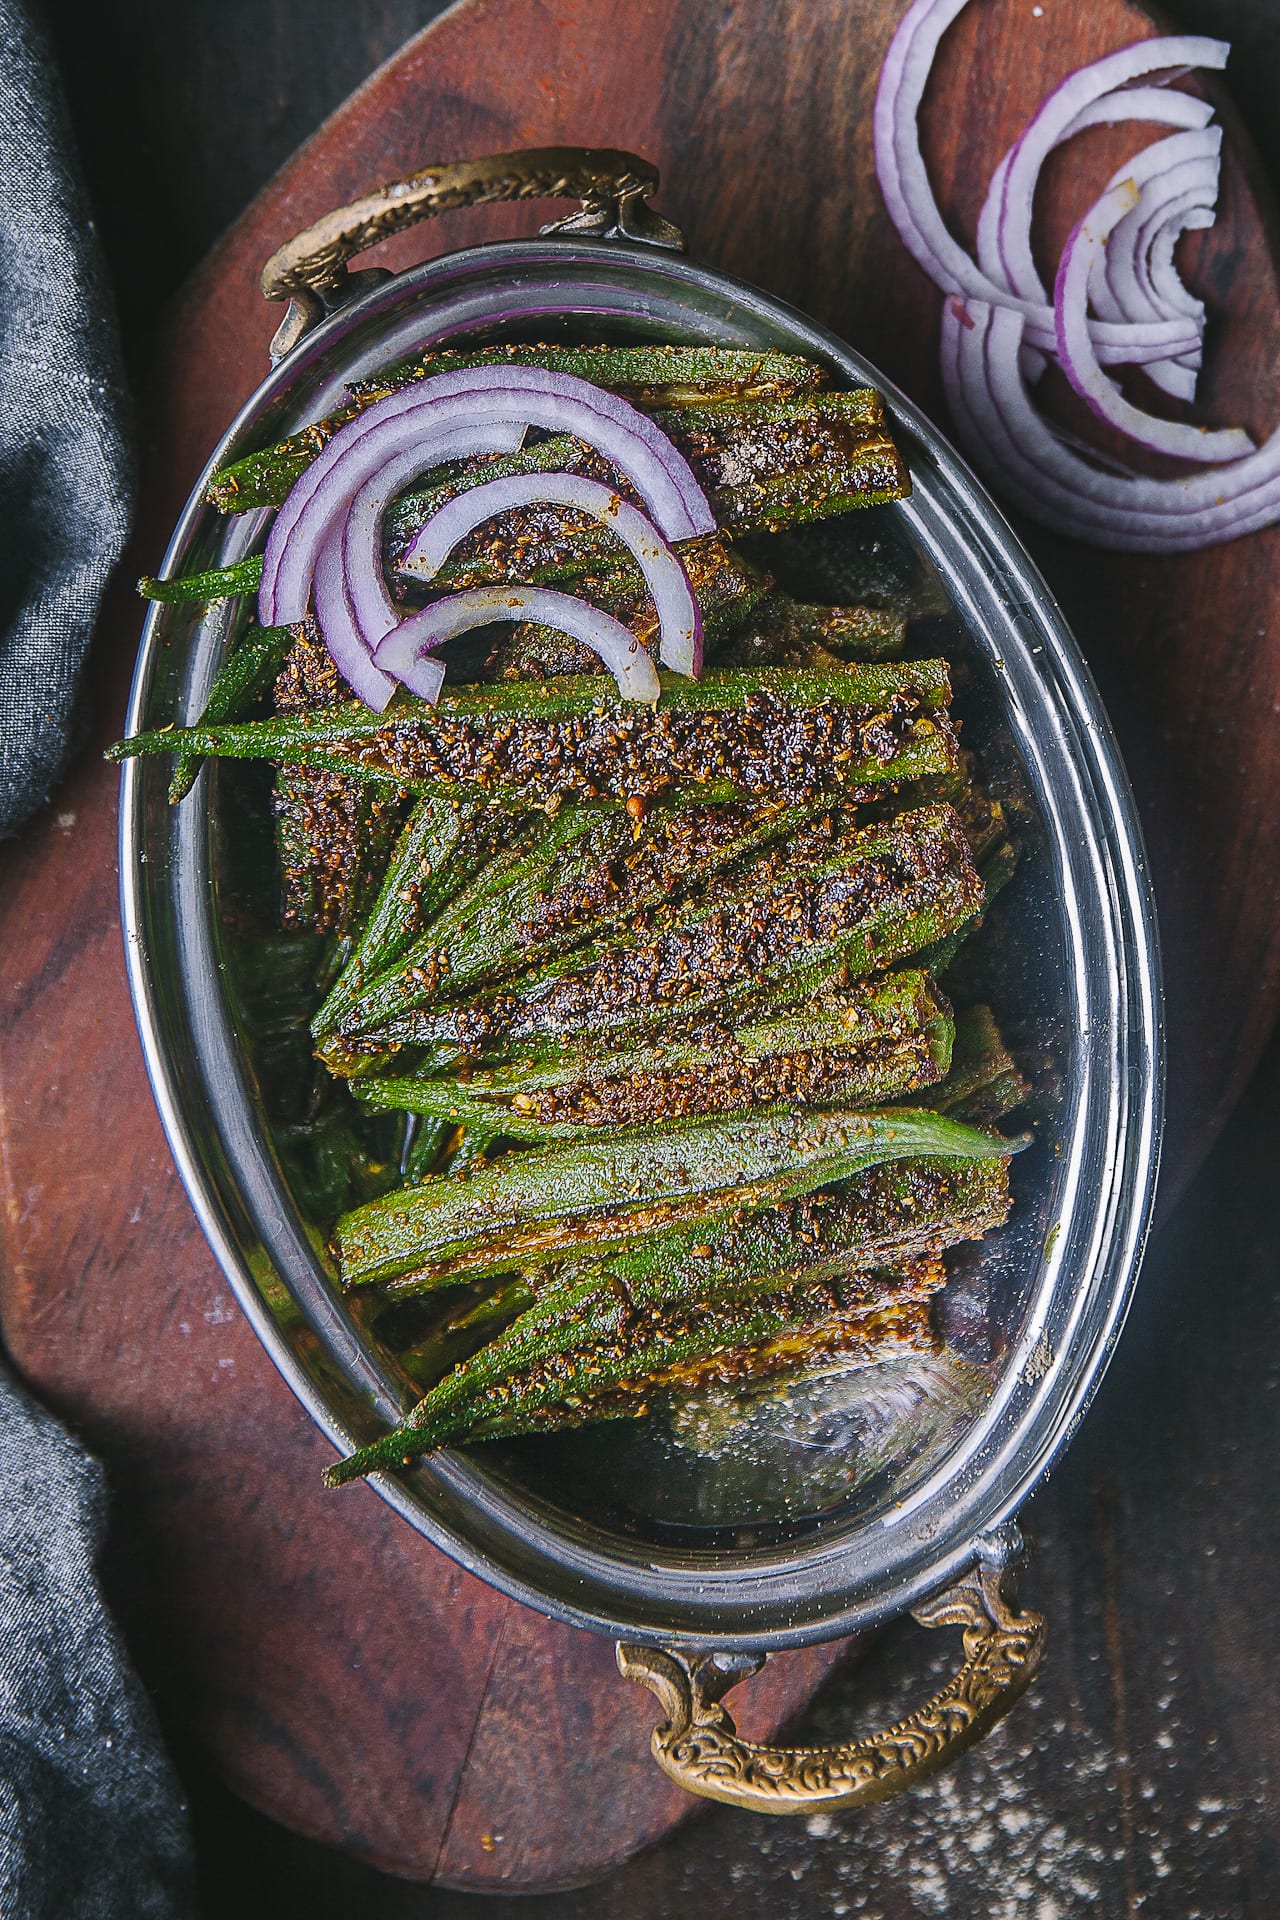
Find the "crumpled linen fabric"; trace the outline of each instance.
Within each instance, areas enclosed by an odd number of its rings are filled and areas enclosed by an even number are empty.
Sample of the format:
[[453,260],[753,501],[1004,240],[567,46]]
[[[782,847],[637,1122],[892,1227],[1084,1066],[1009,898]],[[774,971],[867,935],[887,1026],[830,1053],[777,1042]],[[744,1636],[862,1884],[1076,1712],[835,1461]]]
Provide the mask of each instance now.
[[0,837],[10,834],[46,798],[67,754],[83,662],[106,579],[123,551],[133,506],[133,464],[125,390],[109,295],[75,159],[63,101],[45,41],[24,0],[0,0]]
[[[124,386],[108,297],[47,44],[22,0],[0,0],[0,834],[10,833],[46,798],[68,750],[81,668],[106,578],[124,546],[132,500],[132,464]],[[0,1915],[5,1920],[186,1920],[196,1912],[191,1847],[180,1787],[163,1749],[152,1712],[99,1590],[95,1565],[107,1520],[104,1469],[0,1364]]]
[[186,1811],[150,1709],[98,1587],[95,1564],[105,1528],[106,1498],[103,1468],[4,1371],[0,1371],[0,1455],[5,1487],[0,1509],[0,1913],[8,1920],[186,1920],[196,1912]]

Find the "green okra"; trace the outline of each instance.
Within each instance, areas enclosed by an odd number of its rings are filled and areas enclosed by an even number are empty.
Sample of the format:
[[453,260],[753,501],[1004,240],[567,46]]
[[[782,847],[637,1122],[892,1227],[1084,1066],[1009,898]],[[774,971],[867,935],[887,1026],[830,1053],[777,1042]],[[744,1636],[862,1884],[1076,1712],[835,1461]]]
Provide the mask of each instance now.
[[565,347],[516,345],[468,352],[451,349],[431,351],[350,388],[349,404],[291,437],[245,457],[213,475],[205,497],[223,513],[279,504],[338,429],[377,401],[413,382],[444,372],[491,364],[541,367],[578,376],[647,408],[736,400],[783,399],[826,386],[826,369],[796,356],[716,347],[609,346]]
[[525,1268],[657,1233],[688,1219],[709,1225],[735,1211],[778,1204],[882,1162],[926,1155],[986,1159],[1009,1154],[1010,1142],[922,1110],[901,1107],[877,1112],[794,1112],[667,1125],[561,1146],[508,1152],[464,1180],[446,1176],[390,1195],[339,1220],[334,1241],[344,1286],[380,1284],[396,1297],[450,1281]]
[[655,810],[638,822],[625,813],[564,806],[551,822],[535,814],[536,832],[526,832],[492,858],[413,941],[396,952],[394,965],[374,965],[361,953],[362,992],[346,996],[339,1015],[323,1007],[314,1029],[319,1039],[336,1032],[361,1033],[404,1013],[409,996],[419,1005],[444,992],[451,1000],[516,970],[526,971],[657,906],[770,843],[780,843],[810,817],[813,809],[722,805]]
[[[544,552],[520,555],[520,582],[539,585],[572,580],[578,593],[632,628],[647,647],[658,639],[658,618],[645,583],[626,552],[598,543],[582,551],[577,531],[568,538],[560,527]],[[709,635],[730,631],[770,591],[770,577],[736,551],[723,534],[717,533],[675,543]],[[144,598],[167,603],[202,603],[242,594],[257,593],[262,573],[262,555],[254,555],[227,567],[165,580],[143,575],[137,588]],[[600,670],[596,658],[567,637],[529,622],[518,627],[524,656],[532,662],[548,652],[552,662],[567,658],[571,664],[544,667],[545,671],[584,671]],[[494,564],[478,567],[449,563],[430,583],[434,591],[518,577],[512,568]],[[494,648],[498,673],[521,656],[515,642],[506,632]],[[539,446],[524,461],[530,467]]]
[[[1012,878],[1017,867],[1019,852],[1017,843],[1004,836],[1003,820],[996,821],[997,832],[986,837],[982,853],[978,858],[978,869],[981,880],[981,897],[968,917],[956,925],[921,955],[922,961],[937,976],[945,973],[966,941],[978,930],[989,906]],[[975,832],[972,816],[966,836],[972,840]]]
[[409,799],[398,787],[361,782],[333,772],[322,772],[314,777],[284,768],[277,779],[274,803],[277,854],[282,888],[281,924],[290,929],[353,936],[369,912],[408,809]]
[[[389,1342],[401,1367],[418,1385],[429,1389],[454,1367],[466,1361],[532,1305],[534,1297],[524,1282],[518,1279],[506,1282],[492,1293],[481,1288],[470,1289],[463,1300],[434,1315],[429,1326],[408,1343]],[[378,1337],[386,1340],[382,1321],[375,1324]],[[391,1311],[402,1314],[403,1307]]]
[[1029,1084],[1002,1040],[990,1007],[978,1004],[956,1017],[952,1059],[946,1078],[930,1093],[931,1105],[938,1111],[977,1126],[991,1126],[1026,1103],[1031,1093]]
[[549,1291],[498,1336],[429,1391],[396,1429],[326,1471],[326,1485],[338,1486],[379,1468],[400,1466],[442,1446],[646,1413],[654,1393],[750,1381],[809,1365],[821,1352],[830,1363],[868,1361],[895,1350],[936,1351],[926,1307],[909,1284],[882,1301],[869,1300],[866,1280],[780,1283],[680,1302],[626,1291],[599,1279],[579,1280]]
[[666,926],[610,939],[532,970],[510,984],[451,1003],[439,974],[422,982],[402,975],[398,988],[380,989],[380,1003],[398,997],[399,1010],[367,1031],[345,1024],[332,1058],[325,1056],[333,1071],[357,1071],[362,1052],[381,1056],[406,1047],[418,1050],[406,1064],[410,1071],[451,1071],[464,1064],[497,1064],[514,1054],[556,1060],[568,1035],[581,1044],[607,1045],[654,1028],[664,1034],[673,1016],[687,1021],[732,1008],[787,1003],[832,992],[846,979],[886,970],[970,919],[983,894],[957,815],[944,806],[923,808],[862,828],[838,816],[819,822],[778,849],[767,849],[676,910]]
[[450,1134],[455,1131],[447,1122],[407,1115],[407,1129],[400,1157],[400,1174],[404,1184],[411,1184],[428,1176],[435,1171],[443,1149]]
[[476,806],[428,797],[418,801],[399,838],[378,895],[347,962],[316,1014],[313,1031],[320,1035],[332,1028],[358,1004],[369,983],[402,961],[420,932],[493,852],[492,816]]
[[883,787],[950,771],[957,763],[958,745],[946,710],[951,688],[944,661],[849,665],[827,674],[772,669],[708,673],[699,681],[664,674],[657,707],[621,700],[606,679],[593,676],[534,683],[446,686],[435,707],[412,699],[381,716],[358,704],[236,725],[164,730],[132,736],[109,750],[111,760],[158,752],[263,759],[342,774],[415,792],[484,799],[490,806],[553,807],[570,798],[601,804],[758,799],[798,805],[825,793],[864,800]]
[[[249,627],[216,674],[196,724],[209,725],[245,718],[255,704],[266,695],[294,643],[296,630],[292,628],[263,628],[255,626]],[[179,760],[170,785],[168,797],[171,804],[177,804],[191,790],[203,761],[196,755]]]
[[[730,1218],[709,1229],[699,1225],[621,1246],[602,1258],[589,1258],[504,1282],[494,1294],[484,1281],[469,1290],[464,1305],[435,1308],[426,1334],[419,1334],[409,1349],[415,1378],[445,1371],[442,1337],[455,1329],[510,1318],[567,1284],[602,1283],[597,1299],[637,1299],[675,1311],[695,1300],[740,1295],[744,1290],[861,1276],[870,1296],[884,1289],[887,1269],[898,1269],[966,1240],[980,1238],[1006,1221],[1010,1204],[1007,1160],[971,1161],[922,1158],[887,1163],[800,1199]],[[390,1318],[433,1303],[435,1294],[392,1308]]]
[[906,620],[900,615],[871,607],[807,605],[775,589],[761,596],[727,637],[712,645],[712,653],[717,665],[751,667],[768,666],[803,667],[830,670],[839,659],[871,661],[901,657],[905,643]]
[[229,565],[171,579],[143,575],[137,584],[139,594],[146,599],[166,604],[205,602],[257,592],[262,573],[262,555],[251,555]]
[[[283,924],[293,929],[326,931],[350,939],[365,920],[411,803],[410,796],[394,785],[375,786],[334,770],[311,773],[283,767],[276,775],[273,805]],[[277,716],[334,708],[346,694],[344,685],[313,624],[302,624],[273,689]]]
[[595,1273],[626,1293],[640,1288],[650,1297],[678,1303],[685,1297],[740,1289],[782,1274],[808,1282],[877,1269],[940,1252],[964,1241],[980,1238],[1004,1223],[1011,1208],[1007,1157],[969,1161],[933,1156],[890,1161],[781,1205],[731,1216],[711,1227],[684,1227],[618,1247],[604,1255],[552,1270],[559,1280]]
[[575,1048],[552,1062],[526,1059],[453,1076],[376,1074],[360,1078],[356,1092],[370,1110],[407,1112],[463,1122],[497,1125],[512,1139],[544,1140],[581,1138],[603,1127],[631,1127],[669,1120],[781,1107],[874,1105],[915,1093],[941,1079],[948,1067],[952,1040],[952,1019],[925,975],[906,973],[862,984],[849,992],[788,1009],[770,1018],[682,1023],[630,1046]]

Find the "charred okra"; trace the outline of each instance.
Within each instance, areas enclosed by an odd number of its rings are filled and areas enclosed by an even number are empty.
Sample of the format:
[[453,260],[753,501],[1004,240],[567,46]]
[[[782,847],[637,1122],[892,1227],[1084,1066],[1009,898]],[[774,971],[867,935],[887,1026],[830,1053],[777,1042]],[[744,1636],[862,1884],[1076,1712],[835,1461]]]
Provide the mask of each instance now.
[[595,1277],[552,1289],[501,1334],[432,1389],[395,1430],[327,1470],[327,1485],[338,1486],[379,1468],[399,1466],[444,1445],[576,1425],[599,1419],[644,1416],[656,1394],[715,1384],[744,1383],[821,1364],[851,1366],[905,1351],[931,1353],[938,1347],[919,1288],[903,1287],[883,1302],[869,1301],[865,1279],[780,1283],[776,1279],[734,1295],[695,1296],[682,1301],[628,1292]]

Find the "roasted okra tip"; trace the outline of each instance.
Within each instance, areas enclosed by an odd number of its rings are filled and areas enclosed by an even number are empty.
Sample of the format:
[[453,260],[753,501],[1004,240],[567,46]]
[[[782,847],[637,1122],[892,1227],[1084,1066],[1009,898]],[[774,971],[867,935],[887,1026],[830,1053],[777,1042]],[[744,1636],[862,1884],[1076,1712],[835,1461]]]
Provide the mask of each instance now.
[[952,1004],[950,967],[1017,858],[1008,810],[958,736],[948,661],[920,654],[936,594],[865,568],[866,591],[843,606],[805,598],[800,527],[900,499],[911,486],[875,391],[834,391],[822,366],[781,354],[717,348],[525,346],[430,352],[354,389],[341,411],[214,474],[207,498],[223,514],[275,507],[263,552],[216,570],[141,585],[153,600],[238,599],[233,641],[195,725],[136,735],[113,752],[173,756],[172,799],[185,800],[210,756],[264,762],[273,784],[275,915],[245,942],[240,1012],[264,1072],[293,1178],[365,1327],[422,1395],[403,1422],[329,1469],[331,1485],[450,1446],[712,1405],[793,1388],[796,1382],[939,1353],[948,1252],[1002,1225],[1010,1209],[1011,1120],[1029,1092],[986,1004]]

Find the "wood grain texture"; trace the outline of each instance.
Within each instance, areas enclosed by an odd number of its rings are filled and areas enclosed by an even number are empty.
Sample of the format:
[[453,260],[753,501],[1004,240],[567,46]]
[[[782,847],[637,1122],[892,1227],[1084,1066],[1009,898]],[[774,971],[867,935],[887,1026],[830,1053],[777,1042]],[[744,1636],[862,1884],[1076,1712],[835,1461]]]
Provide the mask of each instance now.
[[[423,1545],[366,1490],[332,1502],[317,1491],[326,1449],[240,1322],[176,1184],[139,1065],[119,956],[113,852],[114,781],[91,759],[6,862],[3,1102],[6,1250],[1,1308],[9,1347],[36,1388],[80,1425],[110,1463],[119,1499],[113,1586],[173,1738],[208,1752],[240,1793],[300,1829],[402,1873],[472,1886],[537,1887],[584,1879],[661,1833],[686,1809],[646,1758],[650,1703],[612,1678],[609,1648],[510,1607]],[[152,565],[187,489],[230,414],[261,376],[275,319],[255,293],[259,263],[283,238],[344,197],[430,160],[555,140],[633,146],[664,167],[663,210],[684,225],[694,251],[803,305],[849,338],[941,418],[933,348],[938,302],[889,229],[871,176],[868,107],[895,0],[752,0],[614,8],[595,0],[465,0],[372,79],[263,192],[191,285],[153,362],[137,566]],[[1160,565],[1091,554],[1029,534],[1077,627],[1122,733],[1150,836],[1170,962],[1173,1182],[1183,1179],[1218,1127],[1272,1020],[1277,988],[1275,705],[1280,702],[1280,637],[1273,636],[1277,535]],[[941,199],[963,232],[1002,147],[1061,69],[1151,29],[1134,7],[1049,0],[1034,26],[1021,0],[982,0],[950,37],[925,128]],[[1222,219],[1198,265],[1216,317],[1212,414],[1264,430],[1279,416],[1274,268],[1245,162],[1229,157]],[[139,620],[124,590],[106,618],[98,658],[104,737],[117,730]],[[538,210],[493,210],[413,234],[385,251],[393,266],[472,239],[528,232]],[[757,1732],[778,1721],[817,1684],[829,1652],[770,1666],[743,1721]],[[1081,147],[1048,181],[1050,226],[1081,200],[1104,156]]]

